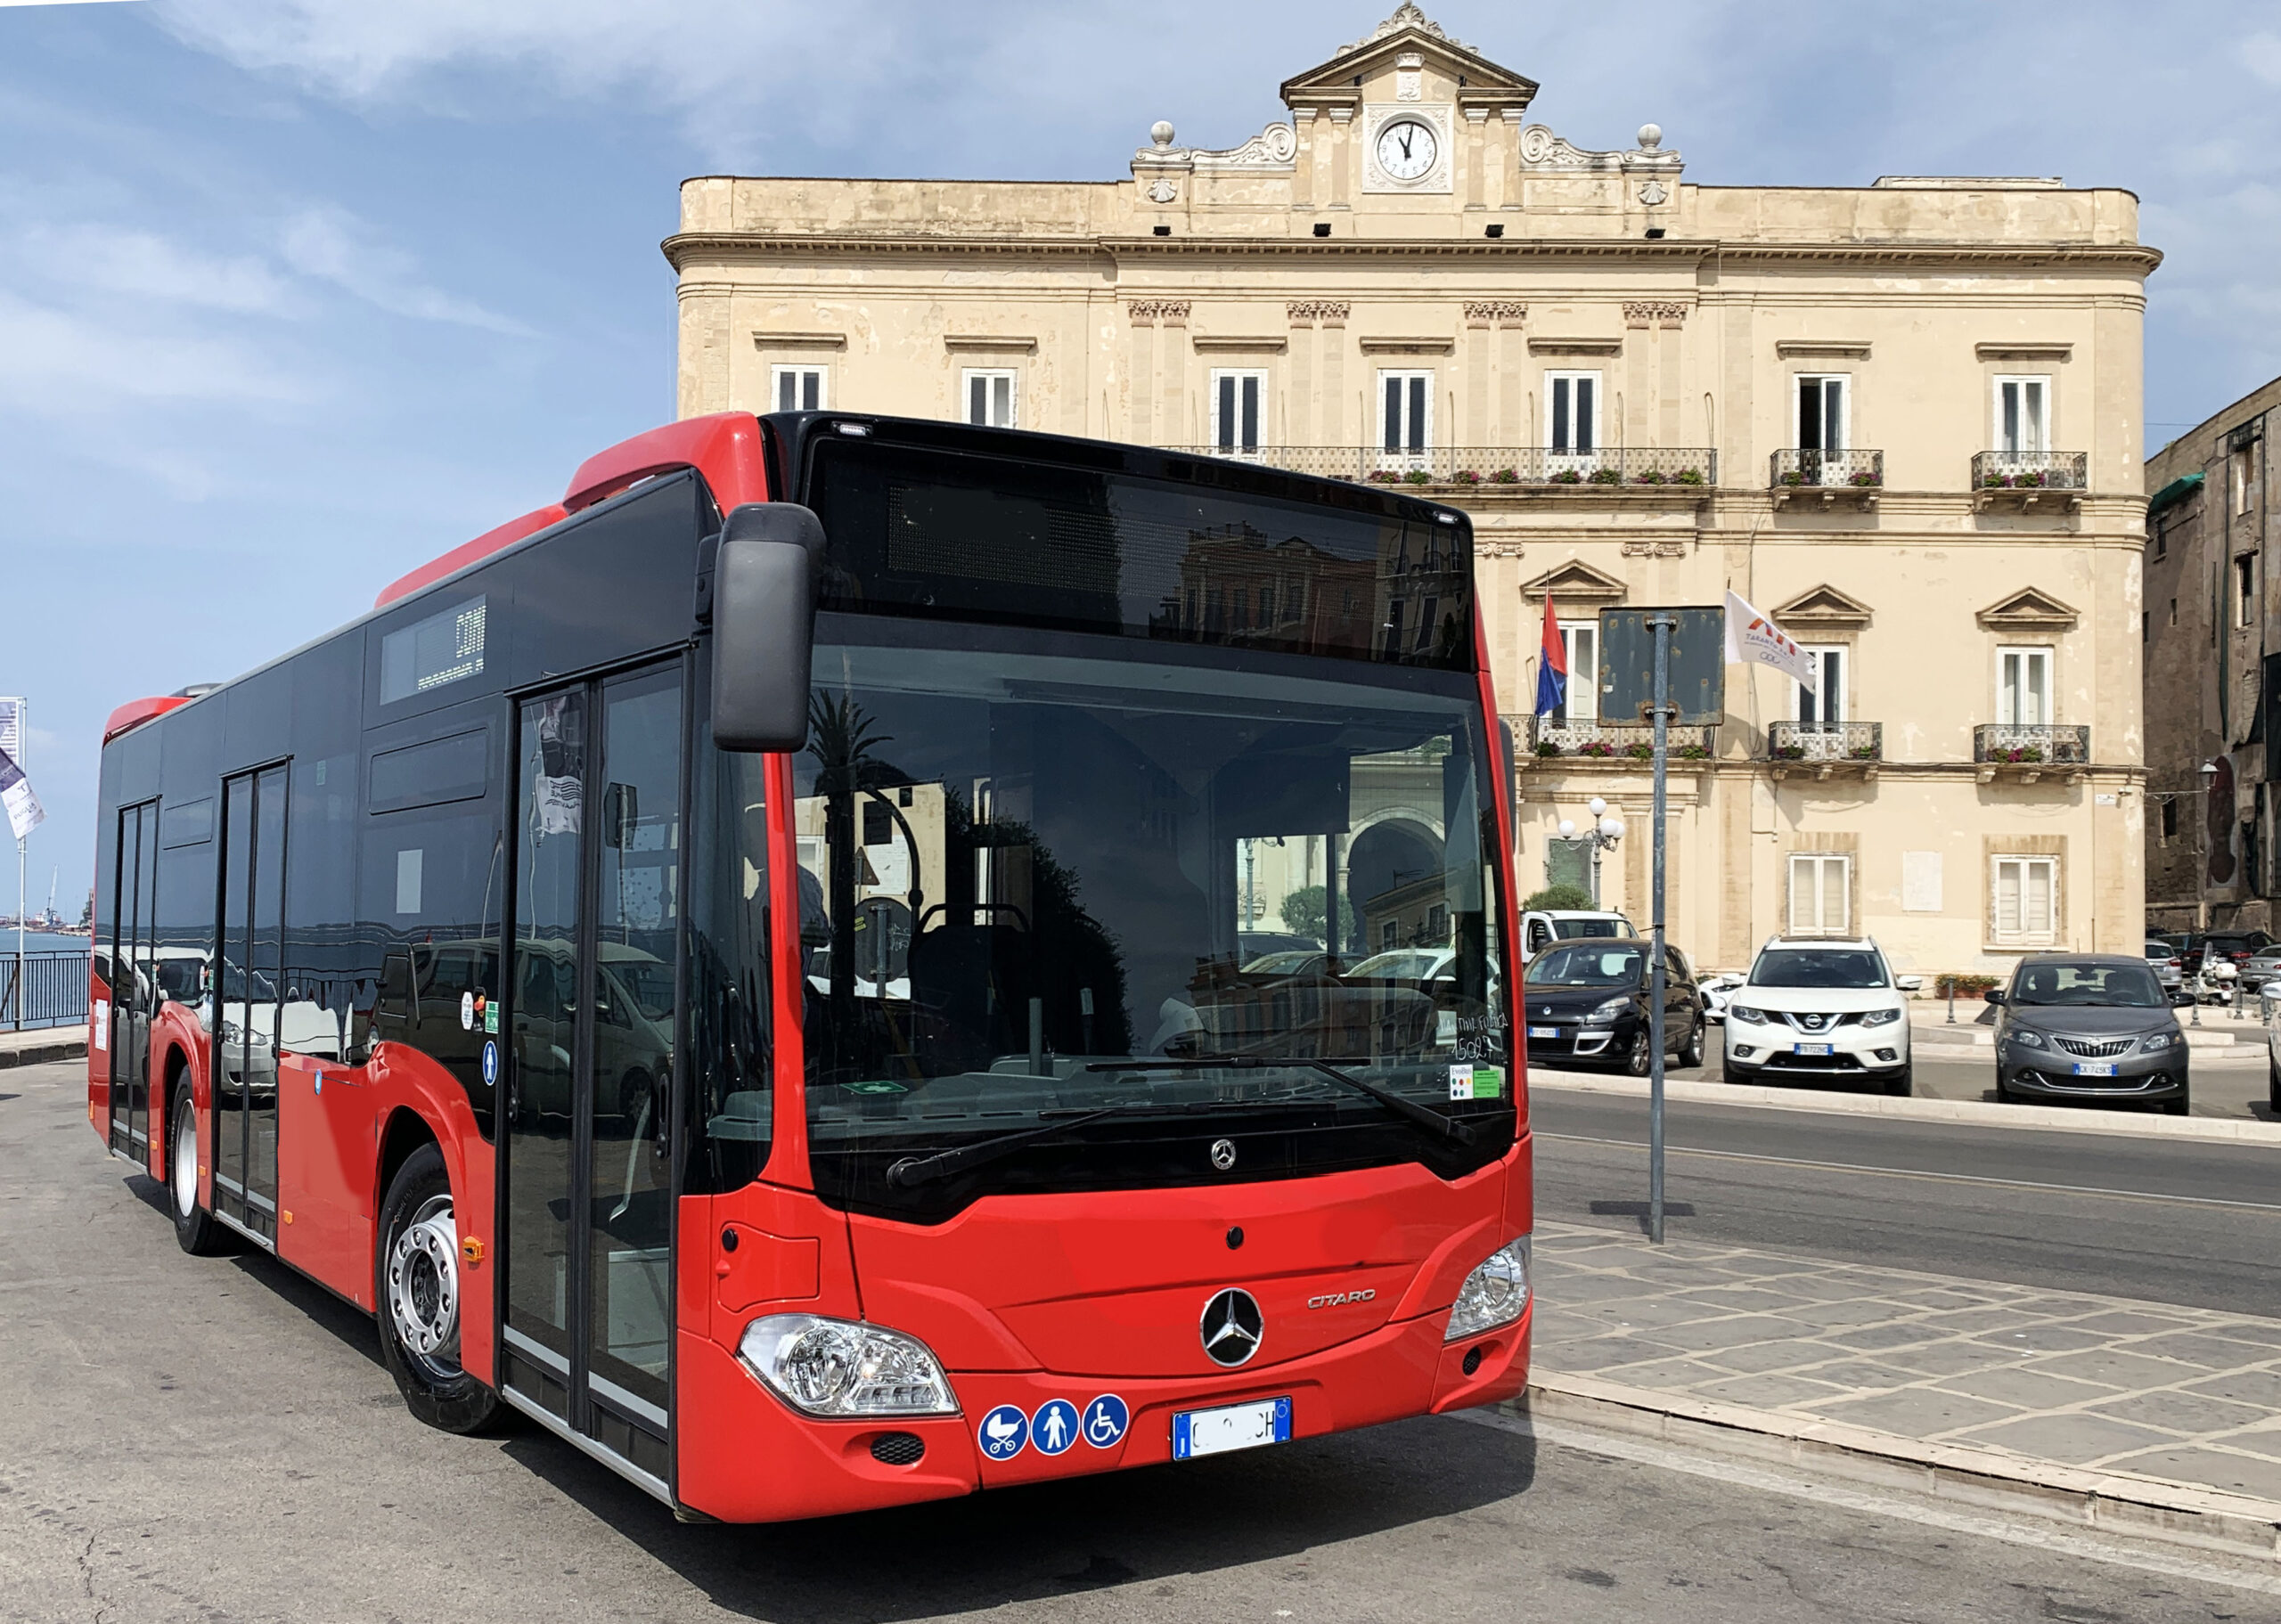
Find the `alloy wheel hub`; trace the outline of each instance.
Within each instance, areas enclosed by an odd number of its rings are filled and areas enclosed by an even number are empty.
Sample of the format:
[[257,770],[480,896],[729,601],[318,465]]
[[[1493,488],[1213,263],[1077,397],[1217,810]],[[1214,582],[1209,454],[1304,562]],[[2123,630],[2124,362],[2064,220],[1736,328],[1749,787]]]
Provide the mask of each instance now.
[[389,1305],[393,1322],[405,1348],[439,1375],[457,1374],[457,1235],[449,1197],[437,1197],[424,1204],[411,1223],[397,1236],[389,1254],[388,1275]]

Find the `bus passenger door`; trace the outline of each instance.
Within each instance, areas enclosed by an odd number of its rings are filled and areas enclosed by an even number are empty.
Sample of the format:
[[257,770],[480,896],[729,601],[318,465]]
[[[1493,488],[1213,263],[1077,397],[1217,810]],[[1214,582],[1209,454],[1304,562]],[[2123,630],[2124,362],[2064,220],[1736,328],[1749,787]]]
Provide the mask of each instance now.
[[511,1395],[659,1481],[668,1481],[673,1192],[668,1095],[679,1013],[677,952],[682,906],[683,673],[679,663],[524,699],[519,713],[515,937],[508,991],[504,1140],[506,1297],[503,1382]]
[[149,1041],[157,1000],[155,947],[155,890],[158,843],[158,804],[155,801],[119,809],[116,833],[115,894],[111,909],[109,1122],[110,1147],[145,1166],[149,1165]]
[[277,1141],[278,1056],[284,1004],[283,936],[287,768],[283,763],[228,778],[224,783],[220,954],[209,987],[214,1037],[211,1085],[215,1212],[274,1248],[277,1231]]

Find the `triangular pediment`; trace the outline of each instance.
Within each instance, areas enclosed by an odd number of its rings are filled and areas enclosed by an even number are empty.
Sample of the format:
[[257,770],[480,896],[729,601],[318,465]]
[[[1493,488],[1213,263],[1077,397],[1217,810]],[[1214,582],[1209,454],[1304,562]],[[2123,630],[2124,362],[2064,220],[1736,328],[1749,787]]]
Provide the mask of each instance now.
[[2007,597],[1981,610],[1976,617],[1983,626],[1990,629],[2028,628],[2059,631],[2072,629],[2080,619],[2076,609],[2032,586]]
[[1395,66],[1400,57],[1418,59],[1402,66],[1431,66],[1457,86],[1460,102],[1525,108],[1539,88],[1536,83],[1486,59],[1468,44],[1451,38],[1417,5],[1407,1],[1363,38],[1343,46],[1332,59],[1286,81],[1280,88],[1284,102],[1292,108],[1354,102],[1372,78]]
[[1590,604],[1606,604],[1622,600],[1629,590],[1624,583],[1573,558],[1521,586],[1525,597],[1540,600],[1550,595],[1557,604],[1565,601]]
[[1809,629],[1858,629],[1868,626],[1872,616],[1868,607],[1826,583],[1798,596],[1773,610],[1773,619],[1786,626],[1794,624]]

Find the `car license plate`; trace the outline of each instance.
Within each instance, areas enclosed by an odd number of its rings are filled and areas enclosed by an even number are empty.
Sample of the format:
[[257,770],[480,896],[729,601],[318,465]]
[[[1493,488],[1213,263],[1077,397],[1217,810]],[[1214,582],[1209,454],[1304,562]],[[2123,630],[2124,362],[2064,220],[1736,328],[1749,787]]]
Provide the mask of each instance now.
[[2078,1062],[2073,1065],[2073,1071],[2074,1075],[2094,1077],[2112,1077],[2115,1075],[2115,1065],[2111,1063]]
[[1547,1027],[1533,1026],[1527,1029],[1527,1037],[1532,1040],[1541,1039],[1557,1039],[1559,1035],[1559,1029],[1556,1027]]
[[1801,1043],[1796,1046],[1796,1051],[1800,1056],[1813,1057],[1829,1057],[1834,1053],[1833,1045],[1827,1043]]
[[1178,1460],[1288,1441],[1291,1435],[1291,1399],[1286,1397],[1173,1415],[1172,1458]]

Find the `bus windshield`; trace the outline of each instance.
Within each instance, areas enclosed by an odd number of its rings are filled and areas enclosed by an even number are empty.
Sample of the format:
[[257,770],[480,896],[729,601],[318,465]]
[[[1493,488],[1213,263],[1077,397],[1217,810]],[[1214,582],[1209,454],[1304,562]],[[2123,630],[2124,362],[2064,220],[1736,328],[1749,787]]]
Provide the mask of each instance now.
[[[1320,663],[1253,657],[1241,670],[1207,656],[1138,662],[1108,639],[847,620],[838,641],[817,647],[810,747],[795,763],[812,1145],[819,1190],[863,1184],[879,1197],[888,1155],[923,1154],[1112,1105],[1222,1110],[1293,1106],[1386,1130],[1386,1106],[1296,1065],[1184,1071],[1167,1060],[1320,1058],[1459,1115],[1510,1110],[1509,1090],[1459,1094],[1452,1067],[1503,1065],[1480,714],[1470,677],[1417,671],[1323,680]],[[1241,935],[1276,928],[1317,943],[1322,956],[1243,953]]]

